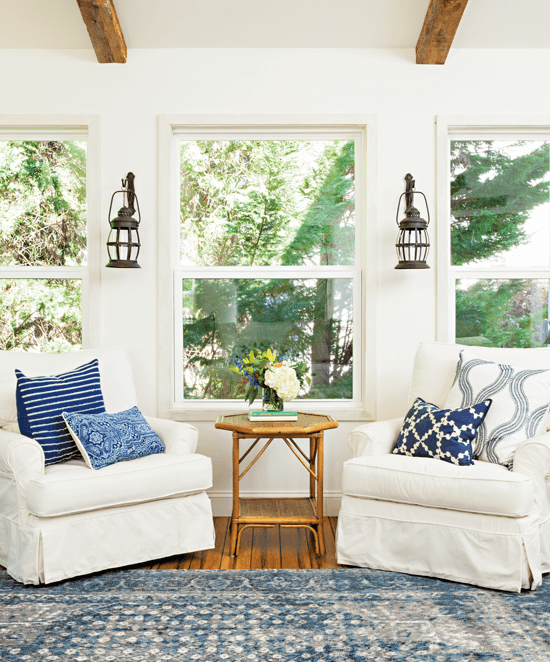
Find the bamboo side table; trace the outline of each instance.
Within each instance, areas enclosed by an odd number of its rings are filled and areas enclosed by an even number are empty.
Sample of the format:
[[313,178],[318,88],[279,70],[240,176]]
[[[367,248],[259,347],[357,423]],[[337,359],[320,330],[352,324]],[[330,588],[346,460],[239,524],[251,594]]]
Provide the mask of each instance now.
[[[247,527],[272,527],[278,524],[282,527],[305,528],[312,532],[316,543],[316,550],[319,555],[325,555],[325,545],[323,527],[323,478],[324,430],[338,427],[338,423],[330,416],[298,412],[298,421],[265,421],[255,422],[249,421],[246,413],[218,417],[215,428],[233,431],[232,469],[233,491],[233,503],[231,527],[230,552],[234,557],[239,550],[242,533]],[[241,499],[239,492],[240,481],[259,459],[273,441],[278,438],[282,439],[300,462],[309,473],[309,498],[253,499]],[[263,447],[241,473],[240,465],[262,438],[267,440]],[[309,437],[309,457],[298,445],[295,440]],[[240,440],[254,440],[249,448],[240,456]]]

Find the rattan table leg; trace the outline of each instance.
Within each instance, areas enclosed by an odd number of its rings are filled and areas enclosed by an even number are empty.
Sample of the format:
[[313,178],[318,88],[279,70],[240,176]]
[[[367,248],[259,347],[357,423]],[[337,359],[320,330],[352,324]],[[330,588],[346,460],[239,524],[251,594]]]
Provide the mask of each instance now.
[[240,514],[239,501],[239,434],[233,431],[232,471],[233,493],[233,503],[231,528],[230,551],[231,556],[235,556],[237,545],[238,519]]
[[324,511],[323,507],[324,493],[323,479],[324,467],[323,458],[324,460],[324,434],[322,430],[317,437],[317,478],[317,514],[318,522],[317,526],[319,549],[319,555],[325,555],[325,549],[324,530],[323,521]]
[[[309,442],[309,464],[311,472],[315,473],[315,457],[314,453],[315,447],[315,437],[310,437]],[[316,491],[315,478],[310,473],[310,481],[309,479],[310,487],[310,498],[315,498]]]

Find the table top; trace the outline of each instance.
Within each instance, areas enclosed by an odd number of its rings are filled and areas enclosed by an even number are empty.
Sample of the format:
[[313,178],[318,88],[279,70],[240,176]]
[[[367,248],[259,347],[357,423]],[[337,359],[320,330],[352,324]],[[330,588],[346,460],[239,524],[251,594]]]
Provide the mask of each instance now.
[[215,428],[230,430],[246,434],[266,436],[279,435],[284,434],[289,436],[302,434],[305,435],[333,428],[337,428],[338,424],[331,416],[311,413],[298,412],[298,421],[249,421],[247,412],[217,417]]

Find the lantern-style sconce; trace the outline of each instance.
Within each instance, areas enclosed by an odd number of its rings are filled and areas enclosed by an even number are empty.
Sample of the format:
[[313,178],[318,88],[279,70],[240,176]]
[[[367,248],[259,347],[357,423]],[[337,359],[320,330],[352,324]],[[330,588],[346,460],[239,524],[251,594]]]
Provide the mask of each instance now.
[[[397,209],[396,220],[399,230],[396,246],[397,254],[399,262],[395,269],[430,269],[426,262],[430,246],[427,229],[430,219],[428,204],[424,193],[416,192],[424,197],[428,217],[427,221],[421,218],[419,210],[414,207],[415,181],[410,173],[405,176],[406,184],[406,191],[400,195]],[[398,219],[401,200],[404,195],[406,204],[405,217],[399,223]]]
[[[117,217],[109,222],[111,227],[107,243],[109,261],[106,266],[116,268],[141,268],[137,261],[141,245],[138,229],[141,219],[139,204],[134,188],[134,174],[130,172],[122,182],[122,189],[115,192],[112,197],[109,212],[110,219],[114,197],[119,193],[123,193],[123,206],[119,209]],[[137,205],[138,220],[133,219]]]

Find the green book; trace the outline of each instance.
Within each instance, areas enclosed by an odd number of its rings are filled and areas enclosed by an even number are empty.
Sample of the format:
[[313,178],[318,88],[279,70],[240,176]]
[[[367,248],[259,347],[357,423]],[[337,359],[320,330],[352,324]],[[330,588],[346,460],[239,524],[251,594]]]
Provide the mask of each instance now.
[[292,417],[297,417],[298,412],[294,411],[286,410],[279,411],[267,410],[259,410],[251,409],[248,413],[249,418],[258,418],[273,417],[277,418]]

